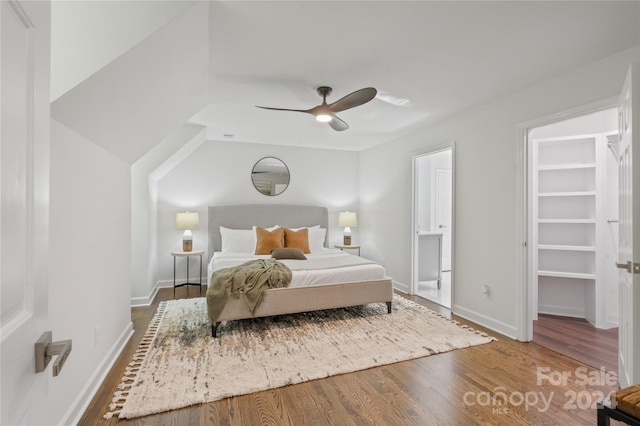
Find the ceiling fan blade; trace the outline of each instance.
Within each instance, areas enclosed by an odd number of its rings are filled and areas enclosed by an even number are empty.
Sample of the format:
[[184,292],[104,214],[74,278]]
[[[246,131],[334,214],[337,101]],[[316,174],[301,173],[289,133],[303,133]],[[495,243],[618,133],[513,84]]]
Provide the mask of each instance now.
[[302,110],[298,109],[294,109],[278,108],[273,107],[255,106],[262,109],[281,111],[290,111],[297,112],[312,113],[312,109]]
[[343,131],[348,129],[349,125],[341,119],[336,116],[332,114],[332,120],[327,123],[335,130],[338,131]]
[[333,113],[342,111],[361,105],[370,101],[376,96],[377,92],[376,88],[368,87],[356,91],[349,94],[328,106]]

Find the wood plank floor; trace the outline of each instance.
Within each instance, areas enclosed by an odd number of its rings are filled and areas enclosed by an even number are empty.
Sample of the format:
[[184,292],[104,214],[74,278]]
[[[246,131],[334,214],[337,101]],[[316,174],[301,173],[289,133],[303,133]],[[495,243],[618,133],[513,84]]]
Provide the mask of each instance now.
[[[607,384],[604,377],[587,378],[597,374],[597,369],[534,343],[522,343],[491,332],[459,318],[454,319],[497,337],[498,341],[483,345],[323,379],[237,397],[131,420],[102,419],[123,372],[160,301],[173,298],[173,289],[162,289],[151,307],[131,309],[135,333],[81,419],[81,425],[387,425],[596,425],[595,402],[617,388],[617,384]],[[417,297],[408,298],[447,315],[448,311]],[[186,296],[187,288],[177,290],[177,298]],[[190,297],[198,295],[191,287]]]
[[575,359],[582,361],[591,366],[597,368],[603,367],[608,371],[617,372],[618,360],[618,328],[598,329],[584,319],[540,314],[538,320],[534,321],[533,327],[534,335],[534,342]]

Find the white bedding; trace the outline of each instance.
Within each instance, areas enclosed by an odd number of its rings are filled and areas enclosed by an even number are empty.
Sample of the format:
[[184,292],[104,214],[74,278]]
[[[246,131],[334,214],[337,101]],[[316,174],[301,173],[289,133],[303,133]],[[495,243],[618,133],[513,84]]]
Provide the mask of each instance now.
[[[301,287],[382,279],[386,278],[384,268],[380,265],[362,258],[349,254],[337,249],[323,249],[304,256],[310,261],[285,259],[279,260],[292,270],[292,280],[289,287]],[[215,252],[208,266],[208,273],[209,281],[213,272],[220,269],[236,266],[247,261],[262,258],[270,258],[270,255],[255,255],[243,253]],[[327,269],[324,264],[331,259],[336,260],[337,267]]]

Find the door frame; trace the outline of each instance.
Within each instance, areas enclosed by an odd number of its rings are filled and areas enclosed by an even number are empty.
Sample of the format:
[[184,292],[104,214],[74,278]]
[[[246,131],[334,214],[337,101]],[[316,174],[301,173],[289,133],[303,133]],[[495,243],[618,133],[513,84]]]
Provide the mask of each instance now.
[[451,284],[451,292],[450,309],[453,313],[454,300],[455,256],[455,233],[456,229],[455,220],[455,203],[456,159],[456,155],[455,141],[449,141],[420,151],[412,152],[411,157],[412,185],[411,208],[411,281],[409,285],[409,294],[416,294],[418,263],[416,257],[418,253],[417,222],[417,206],[418,208],[417,195],[418,188],[417,181],[417,162],[420,157],[448,150],[451,150],[451,172],[452,176],[451,189]]
[[529,190],[528,185],[529,165],[529,142],[528,134],[530,129],[547,125],[611,108],[617,108],[618,97],[612,97],[519,124],[517,128],[517,159],[518,169],[516,175],[516,240],[514,244],[520,252],[517,263],[517,292],[518,304],[516,324],[516,339],[527,343],[533,339],[533,320],[537,311],[533,304],[538,299],[534,292],[535,287],[533,280],[532,260],[533,256],[532,249],[529,243],[532,233],[529,221]]

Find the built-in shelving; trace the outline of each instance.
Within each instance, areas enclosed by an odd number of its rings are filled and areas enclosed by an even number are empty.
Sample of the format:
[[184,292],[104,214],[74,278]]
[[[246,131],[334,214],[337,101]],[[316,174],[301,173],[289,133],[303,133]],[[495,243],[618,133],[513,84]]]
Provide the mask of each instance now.
[[596,166],[595,163],[567,163],[563,164],[557,164],[541,165],[538,167],[538,171],[561,170],[584,169],[595,169]]
[[576,191],[577,192],[542,192],[538,193],[538,197],[571,197],[590,196],[594,196],[596,195],[595,191],[584,191],[580,192]]
[[590,246],[568,245],[560,245],[538,244],[538,250],[548,250],[571,251],[595,251],[595,246]]
[[550,271],[538,270],[538,276],[540,276],[566,278],[589,280],[595,279],[595,274],[582,273],[566,272],[554,271]]
[[[596,276],[596,200],[598,196],[598,186],[596,182],[598,167],[596,144],[598,139],[596,135],[563,138],[535,139],[533,150],[534,161],[533,178],[535,241],[535,270],[539,293],[539,312],[589,318],[595,316],[594,312]],[[569,290],[575,295],[573,300],[566,301]]]
[[547,223],[552,224],[550,223],[563,224],[595,224],[597,220],[593,219],[561,219],[555,218],[557,219],[538,219],[538,223],[541,224]]

